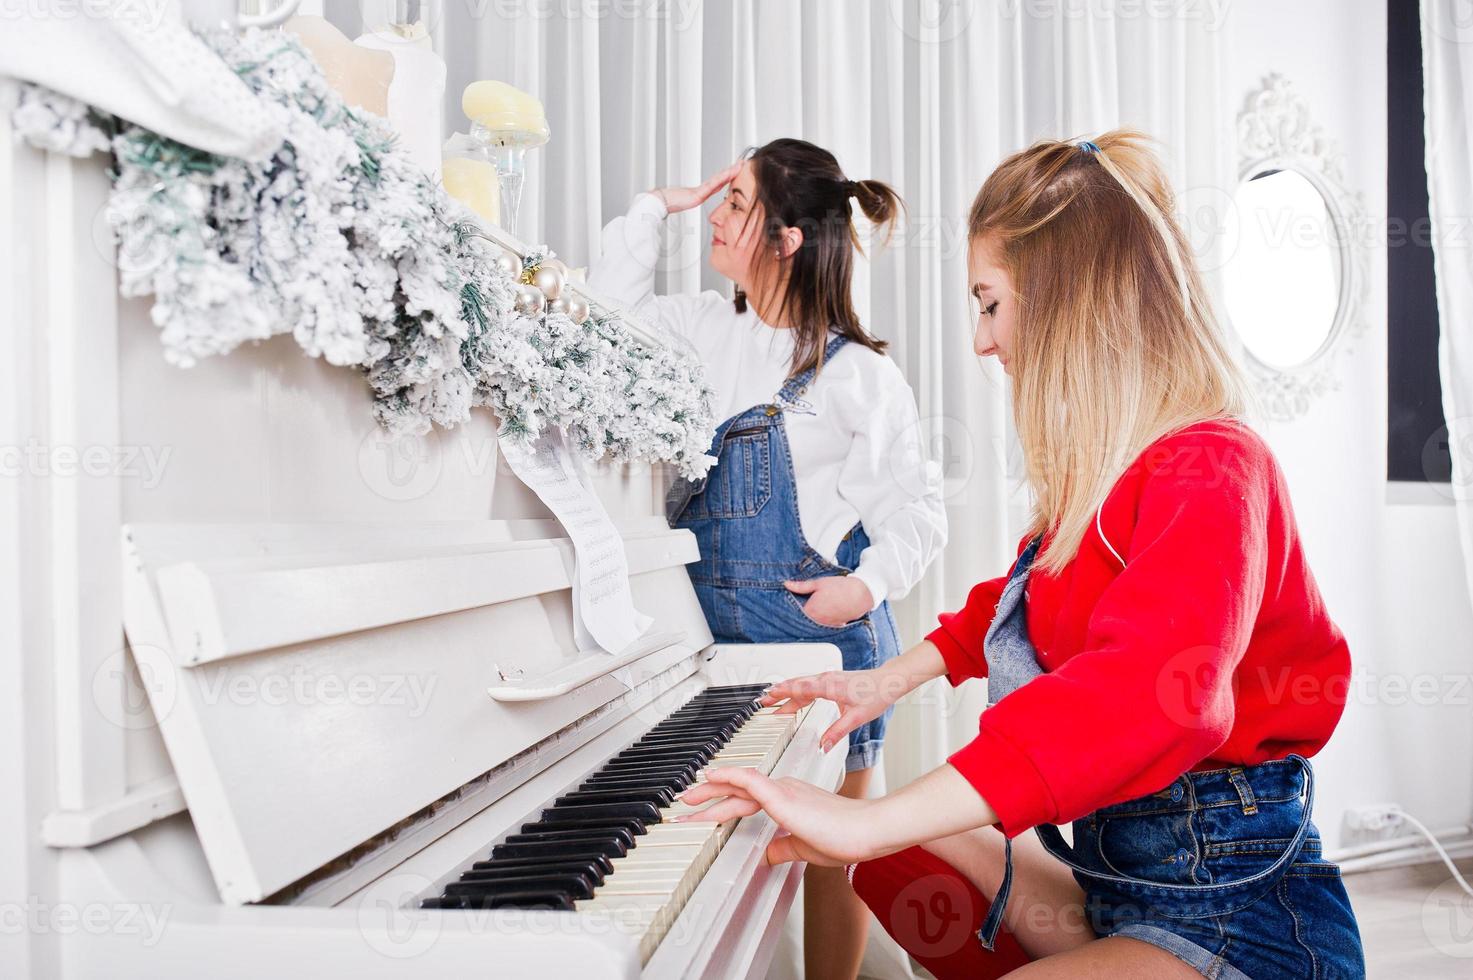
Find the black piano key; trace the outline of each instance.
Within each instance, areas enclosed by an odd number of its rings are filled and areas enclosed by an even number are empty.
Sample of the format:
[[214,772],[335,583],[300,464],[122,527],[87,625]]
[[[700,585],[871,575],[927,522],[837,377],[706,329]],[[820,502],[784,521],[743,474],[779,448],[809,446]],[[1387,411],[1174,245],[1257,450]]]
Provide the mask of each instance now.
[[759,710],[760,706],[755,698],[734,698],[718,701],[690,702],[666,716],[665,720],[703,713],[723,711],[739,712],[749,710]]
[[699,742],[687,742],[683,741],[636,743],[631,749],[635,751],[652,750],[685,751],[694,754],[706,754],[708,758],[718,753],[722,747],[724,743],[713,738]]
[[590,778],[609,776],[616,777],[632,774],[667,775],[684,775],[691,779],[700,771],[700,767],[693,762],[672,762],[642,763],[630,761],[618,762],[612,759],[600,769],[591,775]]
[[731,738],[718,731],[693,730],[689,731],[653,732],[645,734],[631,744],[630,748],[635,748],[654,745],[699,745],[708,743],[718,746]]
[[671,742],[684,741],[689,742],[710,739],[723,743],[730,740],[737,733],[731,727],[712,727],[702,726],[685,729],[657,730],[650,730],[632,745],[646,745],[658,742]]
[[716,729],[729,727],[735,729],[745,721],[729,712],[720,712],[707,716],[694,716],[687,718],[671,718],[661,722],[653,727],[650,731],[675,731],[693,729],[705,727]]
[[677,750],[661,754],[648,752],[635,753],[625,756],[615,756],[606,761],[599,772],[608,773],[636,768],[647,770],[680,769],[690,768],[697,772],[708,760],[700,758],[700,753],[684,753]]
[[522,892],[498,895],[468,895],[444,896],[423,900],[421,908],[434,909],[488,910],[504,908],[543,909],[573,911],[575,907],[573,899],[567,893],[546,892]]
[[510,868],[549,867],[558,864],[576,863],[593,865],[602,875],[613,874],[612,858],[602,853],[591,853],[574,856],[555,856],[507,857],[473,862],[470,872],[479,872]]
[[676,784],[688,784],[694,781],[701,770],[693,765],[690,772],[667,773],[659,772],[647,775],[637,768],[601,771],[589,777],[587,782],[616,783],[623,781],[644,781],[657,782],[666,781]]
[[504,842],[509,843],[527,843],[539,840],[559,840],[588,838],[611,839],[620,841],[627,850],[635,846],[634,835],[624,828],[574,828],[572,829],[543,829],[535,831],[527,831],[509,835]]
[[640,765],[649,766],[673,764],[685,765],[690,764],[703,768],[716,753],[705,749],[695,750],[676,748],[648,748],[627,751],[611,759],[604,768],[622,769]]
[[549,820],[564,818],[591,818],[603,816],[630,817],[641,820],[646,823],[661,823],[661,818],[657,807],[650,803],[610,803],[547,808],[542,811],[542,819]]
[[487,896],[505,894],[551,891],[566,895],[576,900],[593,898],[594,890],[586,880],[576,875],[538,875],[514,878],[460,881],[447,884],[443,896],[482,895]]
[[658,807],[667,807],[674,802],[674,793],[662,788],[617,787],[591,790],[577,790],[558,797],[554,802],[555,807],[608,803],[639,802],[649,802]]
[[596,776],[586,780],[578,786],[578,790],[583,791],[605,789],[629,789],[652,788],[669,790],[672,794],[680,792],[689,786],[694,781],[682,774],[667,777],[631,775],[625,776]]
[[491,850],[491,859],[502,858],[581,858],[586,855],[603,855],[607,858],[623,858],[630,850],[613,837],[565,837],[559,840],[535,840],[522,844],[497,844]]
[[669,760],[663,761],[641,762],[634,760],[620,760],[610,759],[603,767],[589,774],[587,778],[599,778],[603,777],[622,778],[632,775],[671,778],[683,776],[690,777],[699,771],[699,767],[692,761]]
[[605,871],[590,860],[578,861],[542,861],[538,859],[512,859],[500,862],[478,862],[491,866],[462,872],[459,880],[497,880],[514,877],[525,877],[531,875],[575,875],[584,879],[594,886],[604,883]]
[[632,818],[604,817],[600,818],[578,818],[572,819],[540,820],[523,824],[521,828],[521,833],[534,833],[553,830],[576,829],[599,831],[610,828],[622,829],[637,837],[646,833],[645,824],[639,820]]
[[751,712],[729,712],[721,709],[720,712],[700,712],[689,715],[674,715],[654,727],[663,729],[678,728],[687,725],[745,725],[751,717]]
[[728,739],[735,733],[735,729],[727,730],[727,721],[719,725],[696,725],[673,727],[665,729],[650,729],[631,745],[646,740],[660,740],[667,741],[682,739],[693,741],[707,739]]
[[653,732],[645,735],[633,743],[633,747],[657,745],[697,745],[709,743],[718,746],[729,740],[731,736],[718,731],[703,730],[677,731],[665,733]]

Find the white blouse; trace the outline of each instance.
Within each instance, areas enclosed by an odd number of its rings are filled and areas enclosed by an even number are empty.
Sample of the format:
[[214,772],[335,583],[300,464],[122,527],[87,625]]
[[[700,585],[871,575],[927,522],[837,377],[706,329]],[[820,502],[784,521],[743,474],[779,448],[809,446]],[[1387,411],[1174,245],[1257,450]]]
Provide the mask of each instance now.
[[[783,416],[792,455],[802,533],[809,544],[831,562],[844,535],[860,521],[870,540],[854,573],[870,590],[875,604],[906,595],[945,545],[947,530],[939,468],[925,457],[914,393],[892,359],[851,341],[826,363],[801,399],[813,407],[811,414],[789,408]],[[771,403],[789,375],[794,344],[791,331],[763,323],[751,309],[738,315],[730,299],[713,290],[696,295],[655,296],[653,286],[665,205],[655,194],[636,195],[627,214],[610,222],[602,233],[602,255],[589,272],[590,289],[617,302],[640,318],[686,339],[700,357],[713,390],[718,422],[758,405]]]

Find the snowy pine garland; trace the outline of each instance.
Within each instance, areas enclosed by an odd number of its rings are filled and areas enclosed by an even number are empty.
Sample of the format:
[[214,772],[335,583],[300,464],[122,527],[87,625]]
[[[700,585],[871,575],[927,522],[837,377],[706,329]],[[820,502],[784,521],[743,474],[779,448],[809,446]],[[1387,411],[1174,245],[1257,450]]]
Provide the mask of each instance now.
[[[673,462],[691,479],[707,471],[713,423],[711,395],[699,364],[689,354],[639,344],[615,314],[597,308],[583,324],[557,312],[526,318],[512,308],[517,283],[500,270],[468,211],[414,165],[383,120],[345,105],[296,38],[279,31],[251,30],[200,34],[278,118],[287,137],[269,160],[249,162],[188,147],[37,85],[23,85],[12,118],[17,131],[38,148],[80,156],[110,147],[115,164],[107,216],[118,237],[120,290],[124,296],[154,295],[152,314],[169,361],[182,366],[288,331],[307,355],[363,370],[374,393],[376,419],[391,432],[417,433],[466,421],[473,406],[489,407],[498,415],[502,438],[528,442],[549,426],[564,429],[587,457]],[[522,257],[534,266],[542,254]]]

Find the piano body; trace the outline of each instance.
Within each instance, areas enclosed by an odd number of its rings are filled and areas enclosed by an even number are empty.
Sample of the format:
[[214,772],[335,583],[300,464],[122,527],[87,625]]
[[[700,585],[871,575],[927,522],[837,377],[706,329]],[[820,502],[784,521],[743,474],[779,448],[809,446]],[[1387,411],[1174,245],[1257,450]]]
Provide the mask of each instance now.
[[[0,336],[0,443],[9,453],[0,487],[0,535],[15,543],[0,570],[0,713],[9,750],[0,771],[0,908],[26,928],[0,930],[0,975],[22,977],[493,976],[744,977],[764,974],[803,869],[765,866],[763,850],[777,829],[764,814],[721,828],[667,823],[675,809],[659,780],[689,763],[750,764],[832,788],[842,779],[842,752],[822,754],[816,744],[835,709],[818,703],[792,724],[743,707],[759,684],[840,665],[829,645],[715,646],[683,566],[697,558],[693,538],[660,518],[661,479],[651,468],[598,468],[594,481],[624,540],[636,606],[656,621],[640,643],[618,656],[579,650],[572,635],[572,548],[559,526],[500,460],[490,417],[406,443],[385,441],[371,420],[368,388],[356,373],[304,357],[287,336],[182,370],[165,364],[146,300],[120,300],[103,212],[106,161],[39,152],[13,139],[8,116],[15,83],[0,78],[0,263],[6,271],[6,329]],[[510,877],[540,899],[579,862],[595,865],[596,887],[573,903],[470,901],[471,908],[440,908],[454,883]],[[476,861],[545,853],[559,867],[520,873],[514,860],[476,878]],[[581,833],[607,816],[627,826],[616,845]],[[613,788],[655,793],[654,802],[623,803]],[[491,885],[460,894],[504,895]]]

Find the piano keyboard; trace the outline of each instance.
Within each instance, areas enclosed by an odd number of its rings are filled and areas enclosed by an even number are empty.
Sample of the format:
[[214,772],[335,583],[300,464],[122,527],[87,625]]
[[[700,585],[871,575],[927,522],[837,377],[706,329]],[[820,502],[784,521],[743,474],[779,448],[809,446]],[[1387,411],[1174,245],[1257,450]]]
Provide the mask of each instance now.
[[697,781],[706,767],[745,766],[771,772],[804,714],[779,715],[757,703],[767,685],[711,687],[699,693],[542,812],[540,817],[493,847],[487,860],[477,861],[438,896],[424,900],[421,907],[437,909],[549,909],[605,915],[621,929],[639,934],[641,958],[647,960],[677,917],[737,823],[673,823],[671,818],[700,810],[674,798]]

